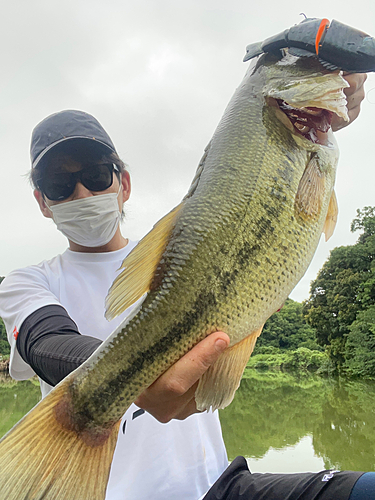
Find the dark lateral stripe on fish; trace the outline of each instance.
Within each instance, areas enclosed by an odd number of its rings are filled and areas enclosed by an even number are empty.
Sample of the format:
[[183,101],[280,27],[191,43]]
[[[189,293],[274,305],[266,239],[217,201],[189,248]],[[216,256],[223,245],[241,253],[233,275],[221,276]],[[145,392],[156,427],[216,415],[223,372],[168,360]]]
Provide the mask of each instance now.
[[[77,411],[79,414],[79,421],[90,420],[95,420],[96,415],[108,412],[108,404],[105,397],[106,394],[110,394],[111,401],[122,398],[122,388],[125,381],[129,383],[131,379],[135,378],[140,371],[147,369],[147,366],[151,366],[158,358],[168,352],[174,344],[178,344],[187,333],[192,328],[201,321],[202,314],[206,313],[207,304],[215,306],[217,301],[215,294],[209,291],[207,294],[203,293],[198,296],[190,311],[187,312],[182,320],[174,325],[164,337],[151,345],[146,351],[142,351],[137,357],[133,358],[132,363],[127,369],[121,371],[108,383],[101,385],[99,389],[92,393],[90,397],[90,405],[84,403]],[[94,416],[90,408],[95,408],[95,414]]]
[[[149,346],[147,350],[140,353],[137,357],[133,358],[131,365],[118,373],[116,377],[91,394],[90,404],[83,403],[78,410],[80,422],[88,421],[95,418],[91,408],[95,408],[96,416],[100,413],[104,414],[109,410],[105,395],[110,394],[110,400],[124,400],[124,396],[121,387],[131,380],[136,378],[138,374],[154,363],[174,346],[179,344],[189,330],[191,331],[198,323],[203,321],[202,317],[206,313],[208,305],[215,307],[219,298],[226,298],[235,293],[235,286],[239,274],[243,274],[249,265],[260,266],[257,255],[263,251],[259,241],[265,239],[270,243],[276,237],[274,225],[275,219],[279,218],[285,209],[285,193],[276,184],[271,187],[274,204],[261,203],[263,214],[257,221],[257,229],[253,243],[244,240],[232,259],[240,264],[232,268],[231,272],[226,272],[222,268],[213,266],[216,295],[211,289],[200,293],[191,308],[180,321],[171,326],[170,330],[163,338]],[[289,179],[291,175],[291,166],[287,161],[283,168],[279,166],[280,173],[284,179]],[[159,283],[163,281],[164,270],[159,269],[157,279]],[[257,299],[264,300],[255,290],[252,302]],[[225,251],[225,247],[218,250]]]
[[[186,312],[182,320],[172,326],[167,334],[161,339],[150,346],[146,351],[142,351],[137,357],[133,358],[132,363],[127,369],[121,371],[108,383],[102,385],[98,390],[91,394],[89,405],[85,403],[78,410],[80,422],[88,421],[95,418],[92,412],[92,408],[95,408],[95,414],[104,413],[108,411],[108,406],[105,395],[110,393],[112,401],[123,397],[121,388],[126,380],[128,382],[136,377],[138,373],[154,363],[158,357],[162,356],[169,351],[174,344],[179,344],[188,331],[192,329],[202,321],[202,315],[207,313],[207,305],[216,306],[217,302],[217,297],[211,290],[200,294],[195,301],[190,311]],[[245,267],[250,261],[254,262],[255,256],[261,249],[259,245],[251,245],[246,242],[238,251],[236,258]],[[235,284],[239,271],[235,270],[224,278],[221,274],[219,279],[221,295],[225,297],[233,292],[231,285]],[[267,224],[258,230],[264,235]]]
[[[150,366],[161,356],[170,351],[173,346],[179,344],[189,330],[203,321],[202,316],[207,313],[207,305],[216,307],[218,298],[212,290],[199,294],[191,308],[180,321],[174,324],[163,338],[149,346],[147,350],[140,353],[137,357],[133,358],[131,365],[126,369],[121,371],[107,384],[101,386],[98,390],[91,394],[90,405],[84,403],[78,411],[81,421],[95,419],[90,408],[95,408],[96,415],[107,412],[108,406],[105,395],[110,394],[110,400],[123,398],[121,387],[125,386],[124,381],[128,382]],[[258,243],[253,245],[245,241],[234,256],[234,260],[241,265],[226,274],[221,268],[215,268],[217,278],[216,283],[222,299],[234,293],[237,277],[241,271],[241,275],[249,264],[256,265],[260,264],[257,260],[257,254],[261,251],[261,247]],[[261,217],[258,224],[257,238],[271,238],[274,231],[271,221],[268,217]],[[258,294],[254,292],[254,298],[259,298]]]

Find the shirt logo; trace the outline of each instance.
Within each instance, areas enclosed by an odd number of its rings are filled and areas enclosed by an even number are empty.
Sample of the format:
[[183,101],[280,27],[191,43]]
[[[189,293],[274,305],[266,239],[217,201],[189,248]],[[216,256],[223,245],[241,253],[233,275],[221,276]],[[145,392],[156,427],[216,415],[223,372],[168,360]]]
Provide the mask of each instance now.
[[15,340],[16,340],[19,334],[19,333],[16,326],[15,325],[13,332],[13,336]]
[[335,470],[331,470],[329,474],[325,474],[322,479],[322,482],[327,482],[331,479],[333,478],[334,474],[339,472],[341,471]]
[[[146,410],[140,409],[134,412],[133,412],[132,416],[132,420],[133,420],[138,417],[144,414]],[[126,419],[123,423],[122,428],[122,433],[125,434],[127,420]]]

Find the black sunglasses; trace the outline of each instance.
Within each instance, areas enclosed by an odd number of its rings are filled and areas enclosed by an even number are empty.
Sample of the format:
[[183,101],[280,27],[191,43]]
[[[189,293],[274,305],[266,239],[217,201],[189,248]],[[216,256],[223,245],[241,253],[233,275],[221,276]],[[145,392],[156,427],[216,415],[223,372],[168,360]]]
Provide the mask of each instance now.
[[113,179],[113,171],[115,171],[120,178],[120,172],[115,164],[96,164],[88,166],[77,172],[68,172],[62,169],[53,171],[48,173],[45,173],[43,177],[38,180],[37,185],[38,189],[49,199],[55,201],[62,201],[70,197],[74,191],[78,181],[82,183],[85,187],[91,191],[103,191],[107,189],[112,185]]

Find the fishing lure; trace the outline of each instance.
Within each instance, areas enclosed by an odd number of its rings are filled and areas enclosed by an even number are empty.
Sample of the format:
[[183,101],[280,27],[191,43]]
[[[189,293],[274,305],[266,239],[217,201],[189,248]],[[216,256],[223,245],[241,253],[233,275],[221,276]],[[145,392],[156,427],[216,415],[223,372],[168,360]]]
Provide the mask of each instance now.
[[290,53],[297,56],[303,56],[318,57],[323,65],[331,70],[341,69],[345,71],[358,73],[375,71],[375,38],[361,31],[334,20],[331,22],[327,19],[307,18],[300,23],[284,31],[261,42],[254,43],[247,46],[244,61],[247,61],[263,53],[282,53],[283,49],[288,48]]

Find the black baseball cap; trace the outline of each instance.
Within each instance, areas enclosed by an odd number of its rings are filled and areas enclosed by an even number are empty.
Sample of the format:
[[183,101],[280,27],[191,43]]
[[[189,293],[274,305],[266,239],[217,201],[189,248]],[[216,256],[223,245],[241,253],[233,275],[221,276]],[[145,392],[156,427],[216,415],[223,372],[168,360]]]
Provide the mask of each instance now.
[[34,129],[32,133],[30,151],[32,166],[34,169],[44,155],[57,145],[72,139],[80,139],[91,140],[103,145],[112,152],[117,152],[109,136],[99,122],[91,115],[85,112],[77,110],[63,110],[47,117],[38,124]]

